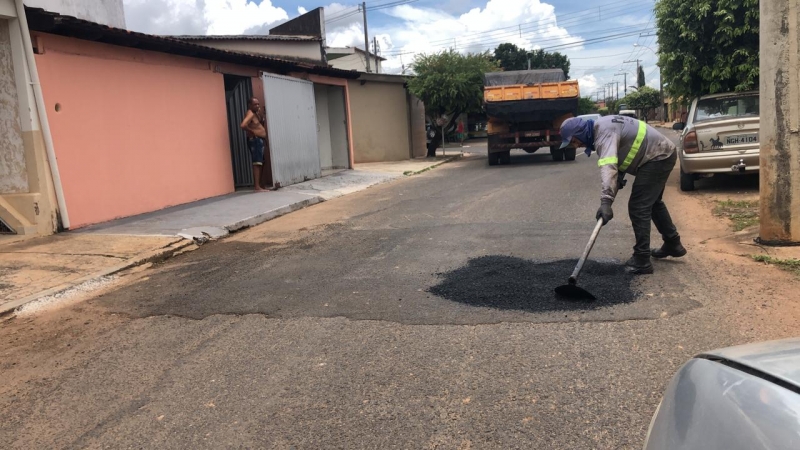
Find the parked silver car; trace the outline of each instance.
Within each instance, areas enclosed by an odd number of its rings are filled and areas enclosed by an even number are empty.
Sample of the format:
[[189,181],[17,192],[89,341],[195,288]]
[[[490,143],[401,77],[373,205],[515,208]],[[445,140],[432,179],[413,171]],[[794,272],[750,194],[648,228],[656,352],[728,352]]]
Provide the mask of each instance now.
[[701,354],[687,362],[673,378],[653,417],[643,450],[787,450],[800,448],[800,338],[782,340],[737,346]]
[[686,191],[694,190],[694,181],[700,176],[708,176],[718,173],[745,173],[758,171],[759,165],[759,92],[750,92],[707,95],[694,100],[689,110],[686,123],[676,123],[674,128],[681,131],[681,150],[679,154],[681,173],[680,182],[681,190]]

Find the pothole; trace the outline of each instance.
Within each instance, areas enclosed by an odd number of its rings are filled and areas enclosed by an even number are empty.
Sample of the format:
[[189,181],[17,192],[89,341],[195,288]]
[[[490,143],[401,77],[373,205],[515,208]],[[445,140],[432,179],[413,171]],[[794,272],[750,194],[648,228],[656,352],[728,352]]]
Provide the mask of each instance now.
[[427,290],[442,298],[467,305],[505,310],[518,310],[530,312],[593,310],[610,306],[634,302],[637,296],[631,285],[634,276],[627,273],[622,263],[587,261],[580,276],[578,285],[595,295],[597,300],[590,302],[580,302],[570,301],[557,297],[554,292],[555,287],[566,283],[578,260],[565,260],[540,262],[499,255],[470,259],[466,265],[447,273],[440,274],[441,282]]

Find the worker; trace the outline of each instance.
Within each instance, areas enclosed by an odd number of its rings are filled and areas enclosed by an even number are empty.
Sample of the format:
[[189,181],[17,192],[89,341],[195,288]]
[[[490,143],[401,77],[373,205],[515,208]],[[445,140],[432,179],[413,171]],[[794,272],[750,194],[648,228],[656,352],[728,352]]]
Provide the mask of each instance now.
[[[628,206],[628,210],[636,241],[632,256],[626,263],[628,270],[635,274],[650,274],[654,271],[651,258],[681,257],[687,253],[681,242],[680,237],[662,198],[667,180],[676,163],[677,157],[676,146],[656,129],[637,119],[615,115],[602,117],[596,120],[586,120],[579,118],[570,118],[563,122],[560,129],[562,139],[561,148],[572,147],[576,148],[585,147],[585,152],[589,157],[592,151],[597,152],[602,182],[601,205],[596,214],[596,220],[603,219],[603,226],[613,218],[612,206],[618,190],[625,186],[624,175],[630,174],[635,176]],[[663,244],[659,249],[650,249],[651,219],[662,236]]]

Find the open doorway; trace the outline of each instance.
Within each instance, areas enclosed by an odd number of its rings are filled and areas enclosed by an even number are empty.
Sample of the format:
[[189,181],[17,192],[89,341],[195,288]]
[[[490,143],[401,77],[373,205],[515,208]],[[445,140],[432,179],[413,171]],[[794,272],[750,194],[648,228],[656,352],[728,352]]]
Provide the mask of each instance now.
[[[224,74],[224,78],[227,114],[234,185],[236,189],[245,189],[254,187],[252,162],[245,132],[239,127],[248,108],[248,100],[253,97],[252,80],[248,77]],[[272,176],[269,159],[269,152],[266,151],[262,173],[263,185],[272,187]]]
[[346,109],[344,88],[340,86],[333,86],[315,83],[314,88],[317,117],[317,126],[320,160],[320,166],[323,176],[332,174],[349,168],[349,159]]

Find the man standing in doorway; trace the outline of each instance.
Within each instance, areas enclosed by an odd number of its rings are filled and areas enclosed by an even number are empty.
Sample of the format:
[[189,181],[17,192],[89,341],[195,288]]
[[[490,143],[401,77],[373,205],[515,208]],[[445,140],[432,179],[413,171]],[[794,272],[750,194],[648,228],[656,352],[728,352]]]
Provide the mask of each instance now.
[[260,112],[260,101],[256,98],[251,98],[248,102],[248,109],[240,127],[245,130],[247,135],[248,147],[250,151],[253,165],[254,185],[254,190],[257,192],[265,191],[261,184],[261,177],[265,156],[266,138],[265,119],[264,115]]

